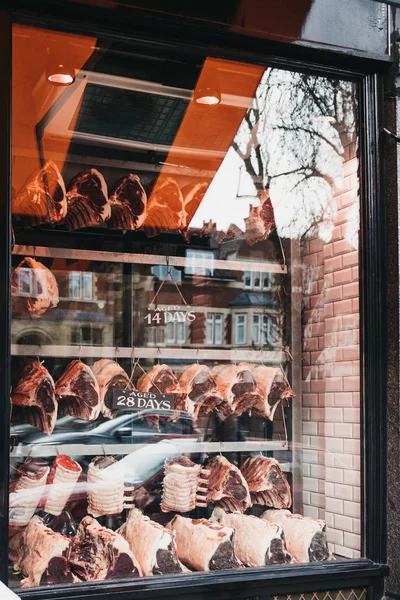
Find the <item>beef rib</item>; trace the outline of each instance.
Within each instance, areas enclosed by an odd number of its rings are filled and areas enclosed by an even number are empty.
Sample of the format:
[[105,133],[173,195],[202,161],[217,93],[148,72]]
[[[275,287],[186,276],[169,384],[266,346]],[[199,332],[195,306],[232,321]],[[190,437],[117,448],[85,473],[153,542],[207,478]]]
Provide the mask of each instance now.
[[140,228],[145,219],[146,215],[147,196],[138,176],[130,173],[129,175],[120,179],[116,184],[109,198],[111,206],[111,216],[107,223],[108,229],[127,230],[134,230]]
[[21,315],[25,314],[29,314],[31,318],[38,318],[46,312],[49,308],[53,308],[57,306],[59,302],[59,292],[57,282],[52,272],[40,262],[26,256],[13,272],[11,277],[12,307],[13,313]]
[[181,192],[183,197],[183,205],[185,212],[185,225],[188,227],[196,212],[200,205],[207,190],[210,185],[206,182],[199,183],[189,184],[182,188]]
[[[137,389],[142,392],[148,392],[156,394],[174,395],[174,407],[176,416],[172,417],[172,420],[178,419],[179,411],[185,410],[190,413],[190,408],[188,405],[186,394],[182,390],[177,379],[172,370],[167,364],[158,364],[153,366],[149,372],[142,375],[137,384]],[[145,418],[158,429],[159,424],[159,414]],[[170,418],[165,417],[170,421]]]
[[249,489],[247,483],[239,469],[222,456],[215,456],[206,464],[209,471],[207,501],[218,505],[231,512],[239,511],[243,512],[251,506],[251,501]]
[[219,365],[213,368],[212,373],[221,394],[225,402],[219,406],[219,410],[223,416],[228,416],[232,414],[239,416],[244,412],[251,409],[261,401],[262,397],[261,393],[250,370],[246,366],[230,365]]
[[157,235],[166,231],[175,231],[185,229],[186,225],[186,212],[183,204],[184,202],[182,193],[176,181],[172,177],[160,176],[156,181],[149,195],[149,200],[147,206],[147,214],[143,226],[145,231],[148,236],[152,236]]
[[217,408],[224,400],[213,377],[209,368],[205,365],[194,364],[185,368],[178,376],[178,381],[183,393],[186,393],[186,410],[197,420],[199,413],[208,413]]
[[[166,512],[174,511],[185,513],[194,509],[198,503],[198,493],[205,481],[201,479],[202,467],[184,456],[165,461],[163,487],[163,495],[161,505],[161,511]],[[205,494],[208,487],[204,487]],[[204,503],[203,506],[208,506]]]
[[68,212],[63,222],[69,230],[74,230],[86,227],[95,226],[101,224],[111,217],[111,206],[108,197],[107,185],[101,173],[95,169],[90,169],[77,174],[72,180],[67,190]]
[[124,510],[125,476],[125,470],[123,466],[111,456],[100,456],[94,458],[89,465],[87,474],[88,490],[88,511],[92,516],[97,517],[109,514],[119,514]]
[[42,459],[36,458],[27,458],[24,464],[18,468],[17,477],[10,483],[10,497],[9,502],[10,508],[9,519],[10,529],[25,526],[29,523],[45,492],[46,487],[46,483],[50,470],[48,463]]
[[250,370],[258,387],[262,394],[262,398],[260,402],[254,406],[254,412],[272,421],[274,417],[277,408],[283,400],[289,400],[296,397],[284,374],[281,367],[268,367],[263,365],[257,364],[240,363],[239,366],[245,366]]
[[276,459],[259,456],[254,457],[248,457],[241,468],[241,471],[248,484],[253,504],[257,504],[269,506],[274,508],[285,509],[290,508],[292,501],[290,486]]
[[44,505],[44,511],[51,515],[58,516],[62,513],[82,472],[81,466],[75,461],[67,455],[59,455],[54,460],[47,480],[46,491],[46,499]]
[[96,379],[90,367],[78,360],[74,360],[68,365],[55,385],[55,392],[58,403],[59,416],[69,415],[84,420],[95,420],[99,416],[101,405],[99,387]]
[[115,361],[108,359],[101,359],[93,364],[92,368],[92,372],[98,383],[100,395],[101,411],[104,416],[111,419],[115,418],[117,411],[113,409],[112,403],[114,390],[131,391],[135,388],[131,383],[128,376],[122,367]]

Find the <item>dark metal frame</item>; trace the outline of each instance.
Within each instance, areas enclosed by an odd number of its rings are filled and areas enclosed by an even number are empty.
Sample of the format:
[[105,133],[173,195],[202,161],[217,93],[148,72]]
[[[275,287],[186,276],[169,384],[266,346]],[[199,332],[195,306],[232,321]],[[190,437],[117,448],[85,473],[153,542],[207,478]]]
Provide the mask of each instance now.
[[[133,22],[119,26],[118,15],[113,22],[110,11],[83,8],[75,3],[38,2],[35,13],[0,11],[0,40],[2,67],[0,71],[0,227],[0,303],[2,310],[0,321],[0,383],[1,387],[0,458],[0,579],[7,582],[7,553],[9,458],[10,318],[11,232],[11,179],[10,164],[11,142],[11,23],[13,15],[20,22],[78,33],[92,31],[109,39],[131,43],[148,51],[193,55],[202,52],[209,55],[352,79],[357,82],[359,91],[360,153],[361,159],[360,176],[362,204],[361,219],[361,326],[363,399],[362,404],[363,441],[362,454],[363,473],[362,521],[364,529],[364,560],[255,569],[227,573],[191,574],[184,576],[167,576],[135,581],[80,584],[17,592],[24,598],[70,600],[82,598],[124,600],[167,597],[199,600],[207,596],[220,600],[253,596],[265,600],[272,595],[361,587],[368,587],[368,598],[381,598],[383,590],[383,576],[387,574],[386,559],[386,322],[386,260],[385,211],[383,202],[378,148],[379,128],[380,71],[386,68],[388,63],[363,59],[350,53],[345,57],[327,51],[288,45],[215,31],[209,32],[197,25],[191,30],[164,19],[135,21],[135,35],[131,33]],[[46,11],[46,17],[40,14],[40,7]]]

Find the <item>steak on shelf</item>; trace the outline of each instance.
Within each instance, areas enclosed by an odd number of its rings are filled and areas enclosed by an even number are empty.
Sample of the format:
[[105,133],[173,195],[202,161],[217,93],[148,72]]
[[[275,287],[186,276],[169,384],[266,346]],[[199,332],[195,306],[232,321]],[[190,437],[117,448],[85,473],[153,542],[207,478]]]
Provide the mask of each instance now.
[[66,368],[56,383],[55,388],[55,392],[58,403],[58,411],[60,416],[69,415],[88,421],[97,419],[99,415],[101,406],[99,385],[90,367],[78,360],[73,360]]
[[234,546],[234,531],[231,527],[227,527],[218,523],[212,522],[205,519],[191,519],[176,515],[168,526],[175,534],[178,556],[179,560],[187,567],[200,571],[207,571],[233,569],[242,567],[241,563],[235,555]]
[[134,387],[130,381],[128,376],[122,367],[115,361],[108,359],[102,359],[95,362],[92,367],[92,372],[98,382],[100,395],[101,411],[104,416],[111,419],[115,418],[117,411],[112,408],[113,394],[114,390],[129,391],[134,390]]
[[[57,306],[59,302],[59,292],[57,282],[52,272],[40,262],[26,256],[13,272],[11,279],[12,303],[12,312],[19,315],[29,314],[31,318],[38,318],[46,312],[49,308],[53,308]],[[24,291],[24,280],[27,284],[27,292]]]
[[94,517],[111,514],[120,514],[124,509],[124,496],[125,470],[123,466],[111,456],[98,456],[93,459],[89,465],[87,474],[88,492],[88,512]]
[[63,222],[69,230],[74,230],[86,227],[95,226],[101,224],[111,217],[111,207],[108,197],[107,185],[101,173],[95,169],[88,169],[76,175],[70,183],[67,193],[68,209],[67,214]]
[[248,484],[253,504],[258,504],[280,509],[285,509],[290,508],[292,501],[290,486],[276,459],[259,456],[248,457],[241,468],[241,471]]
[[81,474],[82,470],[81,466],[75,461],[67,455],[59,455],[54,460],[51,467],[50,473],[47,480],[46,491],[46,499],[44,505],[44,511],[49,514],[57,516],[62,513],[66,505]]
[[[163,495],[161,505],[161,511],[166,512],[174,511],[185,513],[194,509],[198,503],[198,492],[204,482],[200,477],[202,470],[201,466],[193,462],[188,458],[183,456],[166,461],[164,469],[163,490]],[[205,494],[208,487],[204,487]]]
[[180,573],[184,570],[182,565],[178,560],[175,540],[173,533],[161,525],[152,521],[149,517],[143,515],[140,510],[134,508],[129,511],[127,520],[118,531],[128,542],[131,550],[133,554],[139,562],[143,575],[148,576],[162,574]]
[[161,175],[156,181],[149,195],[149,199],[147,205],[147,214],[143,226],[145,231],[148,236],[154,236],[167,231],[174,231],[186,229],[186,214],[182,192],[174,178]]
[[147,196],[138,176],[133,174],[129,174],[118,181],[114,187],[109,199],[111,206],[111,216],[107,223],[108,229],[125,230],[134,230],[140,228],[145,219],[146,215]]
[[239,469],[222,456],[215,456],[206,464],[209,471],[207,501],[217,504],[230,512],[238,511],[243,512],[251,506],[251,501],[249,489],[247,483]]
[[94,581],[124,578],[140,577],[142,573],[139,564],[129,548],[129,544],[120,534],[100,525],[94,518],[87,516],[80,523],[77,533],[72,542],[70,560],[73,572],[85,581]]
[[298,562],[319,562],[334,559],[328,547],[326,532],[326,521],[291,513],[287,510],[277,510],[271,509],[264,512],[261,518],[278,525],[283,528],[288,550]]
[[[137,389],[142,392],[148,392],[156,394],[174,395],[174,408],[176,415],[172,420],[178,419],[180,411],[186,410],[190,415],[190,409],[187,402],[187,396],[182,390],[177,379],[172,370],[167,364],[158,364],[153,366],[149,372],[142,375],[137,384]],[[159,427],[159,419],[163,417],[157,415],[151,415],[145,419],[157,428]],[[171,420],[170,416],[164,418]]]
[[178,379],[179,384],[182,390],[186,395],[186,408],[192,415],[196,421],[200,413],[209,413],[220,405],[224,400],[213,377],[209,368],[206,365],[194,364],[187,367],[179,374]]
[[248,410],[250,411],[261,401],[262,397],[261,393],[255,381],[250,369],[245,366],[241,366],[231,364],[227,365],[218,365],[213,368],[211,372],[216,382],[220,392],[225,402],[219,406],[219,411],[224,416],[228,416],[232,414],[239,416]]
[[233,528],[235,533],[234,542],[234,546],[235,554],[244,565],[248,567],[261,567],[272,564],[286,564],[294,561],[285,544],[285,536],[282,527],[259,518],[255,516],[245,515],[237,513],[228,514],[221,508],[216,508],[213,512],[212,519],[226,526]]
[[34,226],[49,223],[56,223],[62,220],[67,214],[67,202],[65,184],[59,169],[53,161],[50,160],[45,162],[44,167],[39,169],[32,175],[28,178],[18,193],[13,197],[12,206],[12,214],[21,218],[25,224]]
[[11,393],[12,411],[12,418],[13,422],[23,421],[40,429],[46,434],[51,434],[54,428],[57,418],[57,404],[55,396],[55,388],[53,379],[45,367],[36,359],[26,359],[25,364],[21,372],[18,382],[12,389]]
[[258,404],[254,406],[254,412],[272,421],[274,417],[277,408],[283,400],[289,400],[296,397],[284,374],[281,367],[269,367],[259,364],[240,363],[239,366],[247,367],[251,372],[262,394],[262,398]]
[[9,516],[9,520],[10,530],[16,527],[22,527],[27,525],[31,519],[39,505],[46,488],[46,483],[50,470],[48,463],[42,459],[38,458],[27,458],[23,465],[19,467],[16,478],[10,483],[10,494],[9,503],[10,507]]

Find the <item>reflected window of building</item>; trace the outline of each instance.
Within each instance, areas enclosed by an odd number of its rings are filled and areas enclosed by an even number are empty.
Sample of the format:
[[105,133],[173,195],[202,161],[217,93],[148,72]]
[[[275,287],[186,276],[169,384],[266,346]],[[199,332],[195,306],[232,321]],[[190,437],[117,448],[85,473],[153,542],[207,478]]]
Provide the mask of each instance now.
[[73,271],[69,273],[69,295],[70,299],[91,301],[94,297],[94,277],[92,272],[87,272]]
[[164,345],[166,337],[166,335],[168,336],[168,331],[167,334],[165,333],[165,328],[163,327],[149,327],[148,330],[148,341],[150,345],[159,346]]
[[256,345],[277,345],[281,340],[281,329],[277,317],[270,315],[254,314],[252,324],[252,342]]
[[102,328],[95,325],[90,324],[86,324],[71,328],[71,344],[76,345],[101,345],[103,342],[103,333]]
[[264,290],[268,291],[272,289],[271,274],[269,273],[262,273],[255,271],[254,272],[246,271],[243,278],[244,284],[245,289]]
[[18,272],[18,294],[21,295],[32,296],[36,296],[41,293],[41,287],[34,272],[34,269],[28,268],[20,268]]
[[[166,277],[166,281],[172,281],[171,276],[165,277],[167,276],[168,268],[166,265],[156,265],[151,268],[151,272],[155,277],[157,279],[161,281]],[[171,267],[170,271],[174,280],[178,283],[180,283],[182,279],[182,274],[180,270],[174,267]]]
[[223,313],[207,313],[206,332],[206,344],[212,344],[221,345],[223,342]]
[[247,319],[247,315],[245,314],[237,314],[236,317],[236,343],[239,344],[245,344],[246,342]]
[[214,253],[211,251],[196,250],[192,250],[188,249],[186,252],[186,259],[185,275],[194,275],[213,276],[214,272]]
[[185,322],[172,322],[167,324],[167,331],[166,340],[168,344],[184,344],[186,341],[186,337]]

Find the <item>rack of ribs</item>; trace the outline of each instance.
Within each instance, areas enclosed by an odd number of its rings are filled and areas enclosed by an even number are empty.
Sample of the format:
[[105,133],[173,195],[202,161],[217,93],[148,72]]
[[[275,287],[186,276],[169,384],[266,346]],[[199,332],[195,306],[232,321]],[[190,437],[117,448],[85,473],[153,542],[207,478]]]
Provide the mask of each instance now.
[[58,403],[58,411],[60,416],[69,415],[85,420],[96,420],[99,415],[101,406],[99,386],[95,377],[90,367],[78,360],[73,360],[66,368],[56,383],[55,388],[55,392]]
[[100,395],[101,411],[104,416],[111,419],[115,418],[117,411],[112,408],[113,394],[115,390],[126,391],[132,391],[134,388],[127,374],[121,366],[115,361],[108,359],[102,359],[95,362],[92,367],[92,372],[98,382]]
[[124,485],[125,473],[124,467],[112,457],[108,456],[98,456],[93,459],[89,465],[87,474],[88,490],[88,512],[94,517],[111,514],[120,514],[124,509],[124,500],[125,489]]
[[[149,372],[142,375],[137,384],[137,389],[142,392],[149,392],[155,394],[174,395],[174,408],[176,416],[171,419],[176,421],[179,416],[179,411],[188,410],[187,397],[183,392],[179,383],[171,368],[165,364],[158,364],[153,366]],[[157,428],[159,427],[160,415],[151,415],[145,419]],[[169,416],[167,419],[171,420]]]
[[221,394],[225,402],[219,406],[219,410],[223,416],[227,416],[234,414],[239,416],[248,410],[251,411],[255,405],[259,404],[262,398],[261,393],[255,381],[250,369],[245,366],[231,365],[219,365],[213,368],[212,373]]
[[124,231],[135,230],[141,227],[145,219],[146,215],[147,196],[138,175],[130,174],[117,181],[110,195],[109,199],[111,206],[111,218],[106,222],[109,229],[123,230]]
[[204,502],[204,498],[197,494],[207,493],[206,480],[201,478],[202,472],[202,467],[184,456],[165,461],[163,487],[163,495],[161,505],[161,511],[167,512],[173,511],[185,513],[191,511],[197,506],[208,506]]
[[63,511],[82,472],[81,466],[75,461],[67,455],[59,455],[53,461],[47,481],[46,490],[46,499],[44,505],[44,511],[55,516],[59,516]]
[[251,506],[251,501],[249,489],[247,483],[240,470],[223,456],[214,456],[207,464],[208,471],[209,469],[207,502],[214,503],[231,512],[239,511],[243,512]]
[[197,420],[199,413],[207,414],[224,402],[224,400],[213,377],[209,368],[206,365],[194,364],[187,367],[179,374],[178,379],[179,384],[182,390],[186,395],[186,410]]
[[27,458],[24,464],[19,467],[17,477],[10,483],[10,497],[9,501],[10,507],[9,519],[10,529],[25,526],[29,523],[45,492],[47,479],[50,471],[50,468],[47,462],[38,458]]
[[253,504],[257,504],[264,505],[275,508],[284,509],[290,508],[292,502],[290,486],[276,459],[259,456],[254,457],[248,457],[241,468],[241,471],[248,484]]
[[254,412],[264,417],[266,417],[272,421],[274,417],[277,408],[283,400],[289,400],[296,397],[284,374],[281,367],[268,367],[263,365],[257,364],[240,363],[239,366],[246,366],[251,372],[262,394],[262,398],[260,402],[254,406]]
[[103,176],[97,169],[89,169],[77,174],[73,179],[68,187],[67,196],[68,209],[67,214],[63,221],[68,230],[73,230],[98,225],[110,218],[111,212],[111,207],[108,197],[107,185]]

